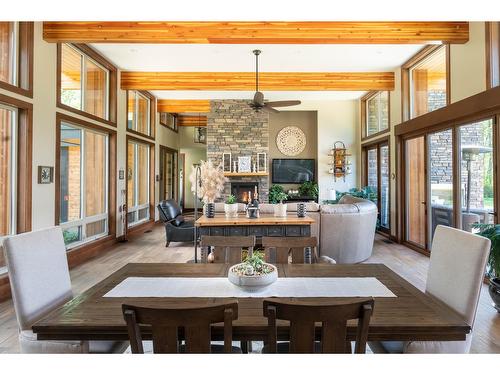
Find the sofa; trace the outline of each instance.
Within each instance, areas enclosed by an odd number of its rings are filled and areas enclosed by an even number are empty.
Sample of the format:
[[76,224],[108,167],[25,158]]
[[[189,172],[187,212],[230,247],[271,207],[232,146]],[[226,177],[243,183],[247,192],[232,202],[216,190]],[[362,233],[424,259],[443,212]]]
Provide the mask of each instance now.
[[[322,205],[312,202],[306,202],[306,211],[308,216],[316,221],[311,226],[311,235],[319,239],[318,251],[320,256],[327,256],[334,259],[338,263],[359,263],[369,258],[372,254],[377,218],[377,206],[369,200],[346,195],[336,205]],[[262,203],[259,205],[261,214],[274,214],[274,204]],[[297,202],[287,203],[287,210],[289,214],[294,214],[297,210]],[[224,203],[215,203],[215,209],[216,213],[224,213]],[[244,213],[244,204],[239,204],[237,212]]]

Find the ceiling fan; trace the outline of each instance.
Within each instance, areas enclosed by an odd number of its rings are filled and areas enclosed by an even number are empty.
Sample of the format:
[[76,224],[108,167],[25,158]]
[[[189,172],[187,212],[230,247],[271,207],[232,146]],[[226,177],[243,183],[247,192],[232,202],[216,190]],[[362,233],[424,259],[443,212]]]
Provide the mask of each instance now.
[[277,101],[269,102],[264,102],[264,94],[259,91],[258,61],[258,57],[262,51],[258,50],[253,50],[253,54],[255,55],[256,59],[256,91],[253,100],[249,105],[257,112],[264,110],[268,112],[273,112],[275,113],[280,112],[273,107],[284,107],[297,105],[302,104],[300,100]]

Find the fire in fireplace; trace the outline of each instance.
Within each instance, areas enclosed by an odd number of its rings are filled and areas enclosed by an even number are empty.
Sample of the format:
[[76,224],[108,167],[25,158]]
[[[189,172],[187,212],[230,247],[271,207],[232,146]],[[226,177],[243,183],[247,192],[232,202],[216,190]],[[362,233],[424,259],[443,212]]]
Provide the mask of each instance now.
[[234,195],[239,203],[247,203],[249,200],[249,192],[252,192],[252,198],[256,187],[259,194],[258,185],[258,183],[248,182],[234,182],[232,183],[231,184],[231,194]]

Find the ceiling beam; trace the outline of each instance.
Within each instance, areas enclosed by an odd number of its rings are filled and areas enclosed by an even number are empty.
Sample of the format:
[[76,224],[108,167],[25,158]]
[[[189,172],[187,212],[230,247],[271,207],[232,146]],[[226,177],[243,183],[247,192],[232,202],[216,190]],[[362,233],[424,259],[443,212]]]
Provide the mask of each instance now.
[[255,22],[44,22],[43,33],[44,40],[48,42],[92,43],[158,43],[181,44],[187,43],[208,44],[419,44],[464,43],[469,39],[469,22],[264,22]]
[[[264,91],[361,91],[394,90],[394,72],[260,72],[259,77],[259,90]],[[133,72],[123,71],[121,75],[121,88],[125,90],[133,89],[138,90],[181,90],[236,91],[255,91],[255,72]]]
[[210,100],[174,100],[159,99],[157,102],[157,112],[178,113],[210,113]]
[[198,127],[207,126],[207,116],[178,116],[177,118],[177,122],[178,126],[196,126]]

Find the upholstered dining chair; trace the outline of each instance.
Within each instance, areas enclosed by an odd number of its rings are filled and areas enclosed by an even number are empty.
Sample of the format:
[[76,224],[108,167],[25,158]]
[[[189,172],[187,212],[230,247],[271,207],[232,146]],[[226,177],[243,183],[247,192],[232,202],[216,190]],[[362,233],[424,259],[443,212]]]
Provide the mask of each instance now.
[[[462,316],[467,324],[473,327],[485,271],[485,268],[491,245],[490,240],[474,234],[446,226],[437,225],[433,240],[425,293],[443,302]],[[369,342],[368,344],[374,353],[453,353],[457,354],[464,353],[469,353],[473,332],[466,335],[466,341],[423,341],[401,342]]]
[[[374,300],[370,298],[346,303],[323,304],[304,302],[285,303],[270,299],[263,302],[263,315],[268,318],[268,336],[263,349],[263,353],[330,353],[347,354],[352,352],[351,342],[347,338],[347,320],[358,319],[354,353],[361,354],[365,353],[370,319],[374,308]],[[276,319],[290,321],[290,336],[288,342],[278,342]],[[316,322],[322,322],[320,340],[316,340]]]
[[[255,246],[256,240],[255,236],[201,236],[202,259],[209,262],[230,264],[233,265],[242,262],[244,248],[248,248],[248,256],[253,255],[253,247]],[[208,249],[210,248],[212,252],[208,255]]]
[[32,325],[45,315],[64,304],[73,298],[65,245],[61,228],[55,227],[21,234],[6,238],[3,244],[10,281],[13,302],[19,327],[19,338],[21,353],[122,353],[127,347],[126,342],[91,341],[40,341],[32,330]]
[[[122,305],[123,315],[127,325],[132,354],[144,354],[141,326],[149,326],[152,332],[153,353],[241,353],[240,349],[232,346],[232,322],[238,318],[238,304],[236,300],[223,304],[206,306],[179,308],[156,308],[144,306]],[[211,324],[224,323],[224,346],[211,344]],[[183,329],[185,344],[180,345],[179,329]]]
[[289,257],[291,254],[291,263],[321,263],[336,264],[335,260],[327,256],[318,256],[317,252],[318,242],[317,237],[262,237],[262,245],[265,250],[265,258],[266,262],[276,264],[285,264],[289,262]]

